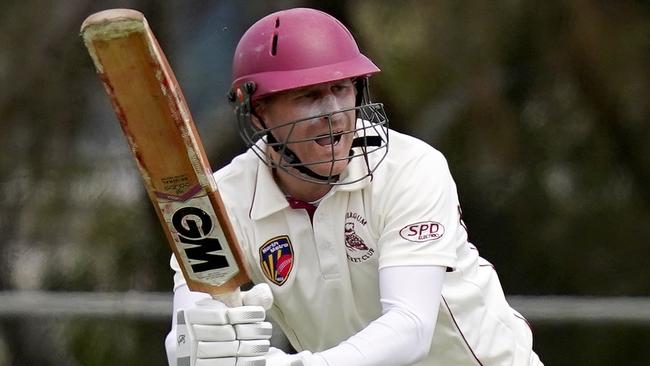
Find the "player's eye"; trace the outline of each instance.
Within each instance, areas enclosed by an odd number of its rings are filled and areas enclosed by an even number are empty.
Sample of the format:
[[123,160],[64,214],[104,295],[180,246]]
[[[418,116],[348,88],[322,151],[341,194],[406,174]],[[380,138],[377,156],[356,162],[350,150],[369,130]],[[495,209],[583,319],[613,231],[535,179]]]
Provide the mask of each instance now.
[[337,93],[342,93],[346,92],[350,89],[352,85],[351,82],[345,82],[343,83],[339,83],[332,86],[332,90]]
[[302,100],[312,99],[316,97],[316,93],[312,91],[304,91],[306,92],[302,92],[296,95],[295,99],[299,101]]

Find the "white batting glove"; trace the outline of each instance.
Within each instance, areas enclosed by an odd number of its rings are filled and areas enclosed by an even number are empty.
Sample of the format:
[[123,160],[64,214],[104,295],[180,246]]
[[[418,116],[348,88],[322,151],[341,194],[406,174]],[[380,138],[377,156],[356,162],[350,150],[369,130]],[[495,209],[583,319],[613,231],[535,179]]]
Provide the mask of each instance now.
[[241,292],[241,298],[243,305],[250,306],[261,306],[266,310],[270,310],[272,306],[274,300],[272,292],[269,285],[265,283],[254,285],[254,287],[250,289],[252,290]]
[[274,354],[267,356],[266,366],[328,366],[325,360],[316,354],[314,354],[309,351],[303,351],[297,354],[286,354],[278,350]]
[[[177,366],[265,366],[266,362],[264,356],[269,350],[272,325],[265,321],[265,308],[259,305],[228,308],[221,302],[211,299],[204,299],[197,302],[195,308],[178,311],[176,332],[178,344],[177,353]],[[269,302],[266,290],[262,290],[261,295],[247,296],[246,292],[242,297],[244,304],[253,303],[268,305],[272,305],[272,295]],[[261,292],[257,290],[249,293]]]

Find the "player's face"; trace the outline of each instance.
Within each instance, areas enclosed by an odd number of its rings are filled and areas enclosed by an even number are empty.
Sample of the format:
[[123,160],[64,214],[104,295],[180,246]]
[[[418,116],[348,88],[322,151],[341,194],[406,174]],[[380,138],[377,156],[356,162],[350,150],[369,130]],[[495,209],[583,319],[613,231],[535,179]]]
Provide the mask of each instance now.
[[[308,168],[320,175],[326,176],[340,174],[348,164],[348,157],[354,136],[355,122],[355,109],[348,110],[355,107],[355,87],[350,79],[330,82],[293,90],[273,96],[265,104],[261,111],[260,115],[277,140],[283,143],[296,154],[302,163],[308,164]],[[343,112],[333,113],[341,110],[347,110]],[[296,123],[289,122],[302,120]]]

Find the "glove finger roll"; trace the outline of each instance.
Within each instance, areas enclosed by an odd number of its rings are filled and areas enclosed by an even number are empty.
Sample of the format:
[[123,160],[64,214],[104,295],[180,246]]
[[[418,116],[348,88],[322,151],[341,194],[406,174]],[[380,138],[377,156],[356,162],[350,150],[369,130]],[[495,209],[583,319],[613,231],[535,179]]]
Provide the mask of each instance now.
[[266,359],[263,357],[238,357],[237,359],[236,366],[265,366],[266,364]]
[[236,356],[240,347],[239,345],[240,341],[220,342],[206,342],[201,341],[197,342],[196,355],[197,358],[207,358],[228,357],[232,357]]
[[191,324],[208,324],[221,325],[228,324],[227,309],[213,309],[197,308],[193,308],[185,311],[187,321]]
[[227,313],[228,319],[230,324],[251,323],[256,322],[260,322],[265,320],[265,311],[263,307],[259,306],[241,306],[227,309]]
[[240,341],[239,348],[237,352],[237,356],[259,356],[263,355],[269,351],[270,345],[269,340],[247,340],[243,341]]
[[193,330],[195,339],[199,341],[211,341],[216,342],[233,341],[237,339],[235,329],[230,325],[215,325],[193,324]]
[[270,339],[272,335],[272,324],[269,322],[259,322],[255,323],[238,324],[234,325],[234,329],[236,333],[236,338],[240,340],[251,340],[266,339]]
[[[194,365],[195,366],[237,366],[237,359],[233,357],[229,358],[213,358],[197,359]],[[177,365],[180,366],[190,366],[189,363],[186,365]]]

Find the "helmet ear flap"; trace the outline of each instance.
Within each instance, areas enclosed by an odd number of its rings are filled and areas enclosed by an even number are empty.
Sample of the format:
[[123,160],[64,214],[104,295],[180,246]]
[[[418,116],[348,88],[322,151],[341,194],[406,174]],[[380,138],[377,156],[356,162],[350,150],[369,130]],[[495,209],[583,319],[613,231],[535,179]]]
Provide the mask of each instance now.
[[247,118],[254,112],[252,102],[252,94],[256,91],[256,86],[254,82],[248,81],[241,85],[242,86],[233,87],[225,94],[228,100],[234,107],[236,115],[241,116]]
[[248,81],[241,85],[242,86],[234,87],[230,88],[226,95],[227,100],[231,103],[243,102],[245,98],[251,98],[251,97],[257,88],[256,83],[252,81]]

